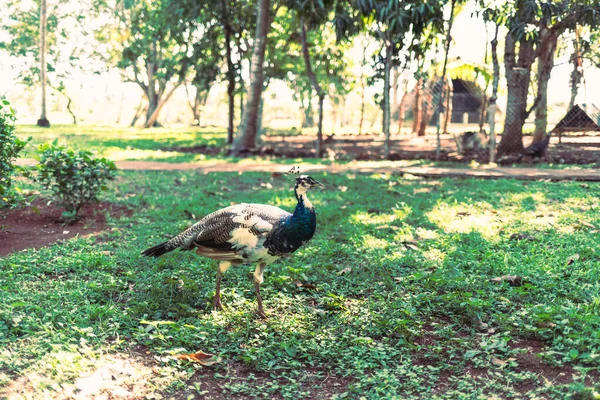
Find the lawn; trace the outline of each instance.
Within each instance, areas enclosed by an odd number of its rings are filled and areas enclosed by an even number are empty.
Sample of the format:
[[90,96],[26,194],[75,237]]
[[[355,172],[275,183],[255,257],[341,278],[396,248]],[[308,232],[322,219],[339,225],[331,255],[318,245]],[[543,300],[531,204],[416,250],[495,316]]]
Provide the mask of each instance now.
[[[408,179],[391,175],[315,174],[327,187],[310,193],[319,217],[315,238],[289,258],[268,266],[262,291],[269,320],[258,319],[250,267],[233,267],[225,274],[222,287],[224,312],[211,312],[215,280],[215,264],[192,253],[173,253],[155,260],[140,257],[139,252],[192,224],[195,218],[235,202],[267,203],[291,210],[295,205],[288,178],[260,173],[217,173],[202,175],[196,172],[120,171],[106,199],[130,208],[133,215],[112,221],[112,228],[97,236],[70,240],[38,250],[27,250],[0,259],[0,387],[6,397],[61,398],[77,392],[85,398],[102,390],[114,397],[132,394],[141,398],[331,398],[400,399],[423,398],[594,398],[600,390],[600,249],[599,184],[466,180]],[[208,367],[174,358],[173,354],[198,352],[214,353],[220,361]],[[504,275],[519,275],[517,285],[489,280]]]

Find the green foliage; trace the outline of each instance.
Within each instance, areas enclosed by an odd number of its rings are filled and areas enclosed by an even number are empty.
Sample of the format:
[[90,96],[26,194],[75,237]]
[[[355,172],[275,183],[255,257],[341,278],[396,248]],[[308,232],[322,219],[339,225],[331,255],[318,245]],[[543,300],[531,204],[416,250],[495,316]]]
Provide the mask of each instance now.
[[105,158],[95,158],[93,152],[86,150],[75,150],[59,145],[55,142],[42,144],[38,147],[39,159],[39,164],[35,166],[35,180],[41,184],[43,188],[49,190],[59,199],[60,203],[67,211],[62,215],[66,218],[72,218],[76,217],[82,206],[92,201],[96,201],[100,192],[107,190],[106,181],[114,178],[116,167],[113,162]]
[[11,190],[13,181],[12,179],[16,168],[13,161],[18,157],[19,152],[24,148],[28,141],[19,139],[15,134],[15,112],[8,100],[0,99],[0,209],[15,202],[15,197]]

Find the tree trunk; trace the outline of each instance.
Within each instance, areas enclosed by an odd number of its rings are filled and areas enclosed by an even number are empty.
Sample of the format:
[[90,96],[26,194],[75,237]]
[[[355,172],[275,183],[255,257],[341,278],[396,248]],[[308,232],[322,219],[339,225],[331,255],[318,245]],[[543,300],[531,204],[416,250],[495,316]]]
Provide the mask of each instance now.
[[554,55],[557,45],[558,36],[555,32],[544,27],[540,31],[540,41],[538,53],[538,70],[537,74],[538,88],[537,99],[538,103],[535,109],[535,129],[533,137],[533,143],[539,142],[546,136],[547,130],[547,101],[548,83],[554,64]]
[[256,32],[251,65],[250,83],[246,105],[239,130],[234,140],[232,150],[236,154],[255,149],[256,145],[258,114],[262,95],[263,83],[263,68],[266,45],[267,34],[269,27],[270,0],[259,0]]
[[40,5],[40,68],[41,100],[41,115],[37,122],[37,126],[44,127],[50,127],[50,123],[47,118],[46,91],[47,84],[46,69],[47,67],[46,62],[47,44],[46,39],[47,17],[47,7],[46,0],[41,0]]
[[300,40],[301,38],[302,52],[307,74],[311,82],[317,93],[319,100],[319,115],[316,146],[316,156],[321,159],[323,151],[322,144],[322,133],[323,111],[323,105],[325,93],[321,87],[312,68],[309,50],[308,47],[306,27],[303,19],[301,19]]
[[[453,25],[456,0],[451,0],[451,8],[446,35],[445,51],[443,67],[442,74],[440,81],[440,88],[442,92],[433,108],[433,111],[438,110],[442,110],[444,101],[443,90],[446,86],[448,91],[450,90],[450,86],[446,80],[446,75],[449,51],[451,43],[451,32]],[[441,140],[440,131],[441,125],[439,119],[440,116],[438,114],[438,120],[436,126],[436,160],[439,160],[441,153]]]
[[402,134],[402,128],[405,116],[405,107],[407,99],[409,95],[408,88],[408,80],[404,78],[403,93],[402,97],[398,105],[398,135]]
[[[231,26],[228,20],[226,20],[223,26],[224,30],[227,67],[227,74],[226,72],[228,83],[227,87],[228,103],[228,120],[227,143],[229,145],[233,143],[234,120],[235,106],[234,102],[235,102],[234,94],[235,88],[235,74],[231,51]],[[227,18],[227,12],[225,8],[227,1],[221,1],[224,9],[225,18]]]
[[74,126],[75,125],[77,125],[77,120],[76,116],[71,108],[72,100],[69,96],[64,93],[63,94],[67,99],[67,103],[66,107],[72,118]]
[[445,109],[444,115],[444,119],[442,129],[443,133],[446,134],[448,133],[448,126],[450,122],[453,108],[452,102],[453,94],[453,88],[450,80],[448,84],[448,89],[446,93],[446,97],[444,111]]
[[165,105],[178,86],[179,85],[174,85],[172,89],[162,98],[160,100],[154,109],[152,113],[148,118],[145,124],[144,123],[144,128],[150,128],[148,127],[156,126],[156,122],[159,114],[164,105]]
[[130,127],[134,127],[139,118],[143,115],[145,111],[143,97],[142,97],[139,105],[130,124]]
[[418,133],[421,122],[422,114],[421,93],[422,77],[417,82],[415,88],[415,95],[413,109],[413,125],[412,129],[413,133]]
[[489,100],[488,113],[490,136],[489,144],[490,152],[490,163],[495,163],[496,147],[495,122],[497,105],[497,99],[500,75],[500,66],[498,58],[497,46],[498,42],[499,25],[496,25],[494,37],[490,44],[491,44],[491,53],[493,68],[492,94]]
[[144,124],[144,128],[152,126],[159,126],[155,118],[152,124],[149,124],[150,119],[155,112],[160,102],[158,94],[152,89],[148,95],[148,106],[146,110],[146,119]]
[[579,47],[580,46],[579,41],[580,39],[579,28],[576,28],[576,39],[574,43],[574,51],[572,56],[571,61],[573,65],[573,70],[571,74],[570,79],[571,94],[569,104],[567,111],[571,109],[575,105],[575,101],[578,93],[578,89],[580,84],[583,77],[582,62],[581,55]]
[[320,159],[323,155],[323,136],[322,132],[323,120],[323,105],[325,96],[322,92],[319,96],[319,112],[318,127],[316,145],[316,156]]
[[390,153],[390,110],[391,112],[390,103],[390,91],[391,85],[390,80],[393,45],[391,42],[386,41],[386,46],[385,51],[386,51],[384,63],[384,71],[383,116],[383,131],[385,139],[384,144],[384,158],[388,160]]
[[366,57],[367,43],[364,39],[363,46],[362,57],[360,75],[361,97],[361,108],[360,113],[359,130],[358,134],[361,135],[363,130],[364,117],[365,105],[365,90],[364,71],[364,67],[366,64]]
[[504,126],[504,132],[498,150],[499,155],[521,153],[523,150],[523,128],[527,114],[527,98],[531,72],[531,66],[535,58],[533,46],[533,42],[521,38],[519,49],[518,60],[516,60],[516,39],[513,34],[509,32],[506,37],[505,43],[505,65],[507,85],[507,97],[506,116]]

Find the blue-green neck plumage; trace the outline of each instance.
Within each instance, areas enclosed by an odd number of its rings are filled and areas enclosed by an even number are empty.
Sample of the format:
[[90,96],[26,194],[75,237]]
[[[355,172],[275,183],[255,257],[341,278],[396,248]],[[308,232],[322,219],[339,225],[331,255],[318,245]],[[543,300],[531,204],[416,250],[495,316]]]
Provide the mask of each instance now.
[[295,192],[298,202],[293,214],[288,216],[275,228],[271,232],[264,244],[269,250],[270,254],[279,255],[292,253],[313,237],[316,227],[316,214],[314,208],[310,202],[306,197],[306,189],[302,187],[299,192],[296,187]]
[[306,241],[313,237],[316,227],[316,213],[314,208],[306,196],[305,190],[299,193],[298,188],[295,188],[295,194],[298,202],[291,218],[293,227],[294,225],[302,241]]

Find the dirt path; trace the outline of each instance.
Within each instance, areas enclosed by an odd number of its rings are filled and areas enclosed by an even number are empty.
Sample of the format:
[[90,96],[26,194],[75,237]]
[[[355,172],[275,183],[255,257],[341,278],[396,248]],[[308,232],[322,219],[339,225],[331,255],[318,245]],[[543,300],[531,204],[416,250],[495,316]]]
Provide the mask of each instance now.
[[[556,170],[529,168],[496,167],[490,168],[484,166],[475,168],[423,167],[405,167],[403,162],[386,161],[374,162],[365,161],[334,165],[316,164],[298,164],[302,172],[313,172],[326,171],[330,173],[343,173],[347,172],[362,173],[381,173],[408,174],[419,176],[440,178],[444,177],[497,179],[502,178],[522,180],[537,180],[541,179],[558,180],[600,181],[600,169],[578,169]],[[117,167],[124,170],[161,170],[170,171],[195,170],[201,173],[220,172],[252,171],[261,172],[287,172],[291,168],[290,164],[231,163],[202,164],[198,163],[172,163],[153,161],[116,161]],[[35,160],[21,159],[17,164],[24,165],[31,165]]]

